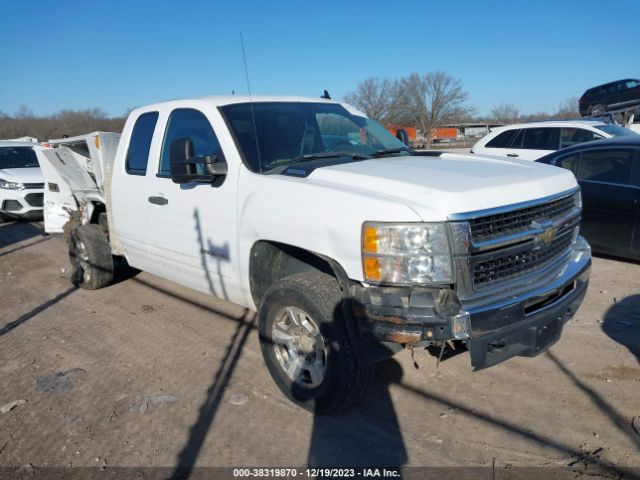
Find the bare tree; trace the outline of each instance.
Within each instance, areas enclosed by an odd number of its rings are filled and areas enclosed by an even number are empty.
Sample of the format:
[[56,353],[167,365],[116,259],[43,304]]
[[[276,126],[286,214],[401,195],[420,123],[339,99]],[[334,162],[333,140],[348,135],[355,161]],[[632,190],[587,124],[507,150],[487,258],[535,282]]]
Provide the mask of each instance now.
[[474,113],[475,109],[466,104],[468,96],[464,89],[461,81],[452,77],[445,72],[440,71],[420,75],[415,73],[399,80],[395,92],[394,104],[396,109],[408,120],[419,128],[425,137],[425,143],[429,146],[433,129],[442,124],[468,117]]
[[97,131],[110,131],[121,132],[125,121],[124,117],[109,118],[104,110],[97,108],[79,111],[69,110],[64,110],[49,116],[36,116],[27,106],[21,106],[17,112],[12,116],[0,113],[0,139],[15,138],[26,136],[37,137],[40,141],[61,137],[66,134],[72,136]]
[[578,104],[578,98],[574,96],[567,99],[559,105],[556,111],[553,116],[553,118],[565,119],[574,118],[579,118],[580,116]]
[[34,115],[32,110],[25,105],[20,105],[17,112],[15,113],[15,117],[21,119],[32,118]]
[[519,119],[520,122],[528,122],[545,121],[551,119],[552,117],[549,113],[545,112],[536,112],[534,113],[526,114],[521,116]]
[[490,119],[496,122],[508,124],[516,123],[521,120],[522,116],[519,110],[515,105],[507,103],[501,103],[501,104],[493,108],[490,113]]
[[345,97],[344,100],[360,109],[370,117],[381,123],[385,123],[391,120],[392,110],[394,83],[387,79],[382,79],[378,77],[372,77],[365,80],[358,85],[356,91],[348,93]]

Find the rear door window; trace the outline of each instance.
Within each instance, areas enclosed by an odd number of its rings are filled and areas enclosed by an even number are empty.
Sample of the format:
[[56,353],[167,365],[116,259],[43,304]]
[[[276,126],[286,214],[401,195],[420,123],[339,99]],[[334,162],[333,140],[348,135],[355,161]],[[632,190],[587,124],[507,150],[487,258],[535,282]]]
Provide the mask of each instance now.
[[524,133],[526,129],[520,129],[517,133],[517,134],[512,141],[510,145],[510,148],[521,149],[523,141]]
[[125,167],[127,173],[135,175],[145,175],[147,167],[150,148],[153,135],[158,118],[158,112],[148,112],[139,116],[133,128],[126,157],[126,162]]
[[584,129],[580,128],[562,128],[560,135],[560,149],[564,148],[589,141],[600,139],[605,137],[589,130]]
[[486,147],[491,148],[507,148],[518,131],[516,128],[512,130],[508,130],[501,133],[493,139],[486,144]]
[[633,151],[628,149],[604,149],[583,153],[578,172],[578,180],[591,181],[612,184],[629,185],[631,182],[631,177],[633,161]]
[[553,128],[544,127],[540,128],[529,128],[525,129],[522,145],[522,149],[545,150],[557,150],[559,142],[559,128]]

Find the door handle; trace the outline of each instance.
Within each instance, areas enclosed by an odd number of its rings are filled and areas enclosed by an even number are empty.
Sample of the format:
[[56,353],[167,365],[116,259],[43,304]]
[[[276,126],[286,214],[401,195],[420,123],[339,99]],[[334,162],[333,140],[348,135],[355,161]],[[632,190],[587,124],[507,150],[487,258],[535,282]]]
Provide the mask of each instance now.
[[159,205],[161,206],[166,205],[168,204],[168,200],[164,197],[160,196],[149,196],[148,199],[149,203],[151,203],[155,205]]
[[511,158],[519,157],[519,155],[515,153],[511,153],[507,154],[507,157],[513,157]]

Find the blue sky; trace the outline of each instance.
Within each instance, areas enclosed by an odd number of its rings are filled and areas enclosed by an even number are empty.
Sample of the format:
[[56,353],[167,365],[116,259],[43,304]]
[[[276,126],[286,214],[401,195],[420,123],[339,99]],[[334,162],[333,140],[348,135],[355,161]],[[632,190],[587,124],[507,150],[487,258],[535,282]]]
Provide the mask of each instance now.
[[132,107],[169,99],[247,91],[239,35],[243,32],[253,93],[319,96],[326,87],[334,98],[340,98],[368,76],[396,78],[413,72],[443,70],[462,80],[472,103],[482,115],[501,102],[513,103],[524,112],[553,111],[564,99],[580,95],[589,86],[620,78],[640,78],[640,0],[600,0],[428,1],[416,2],[364,1],[179,1],[4,1],[1,8],[3,20],[0,32],[0,111],[12,113],[25,104],[37,114],[48,114],[64,109],[102,108],[114,116]]

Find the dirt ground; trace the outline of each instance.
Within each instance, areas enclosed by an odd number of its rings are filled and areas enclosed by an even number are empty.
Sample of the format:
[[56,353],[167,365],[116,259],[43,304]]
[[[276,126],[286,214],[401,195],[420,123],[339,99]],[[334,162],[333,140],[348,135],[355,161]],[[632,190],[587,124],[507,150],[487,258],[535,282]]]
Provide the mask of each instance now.
[[640,437],[632,425],[640,426],[640,264],[595,257],[588,295],[576,317],[566,325],[561,341],[538,358],[516,358],[488,370],[472,373],[467,352],[446,360],[436,370],[436,359],[424,350],[416,351],[413,359],[407,350],[380,365],[374,386],[365,402],[333,417],[315,417],[288,402],[273,383],[262,360],[252,313],[234,305],[142,273],[95,292],[71,288],[65,242],[61,237],[42,237],[38,223],[8,223],[0,225],[0,407],[19,400],[12,410],[0,415],[0,466],[95,466],[333,466],[523,466],[570,467],[577,472],[619,478],[621,473],[635,479],[632,468],[640,467]]

